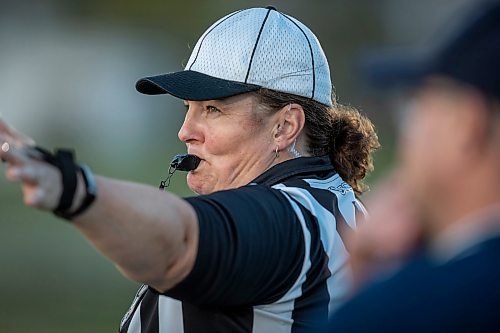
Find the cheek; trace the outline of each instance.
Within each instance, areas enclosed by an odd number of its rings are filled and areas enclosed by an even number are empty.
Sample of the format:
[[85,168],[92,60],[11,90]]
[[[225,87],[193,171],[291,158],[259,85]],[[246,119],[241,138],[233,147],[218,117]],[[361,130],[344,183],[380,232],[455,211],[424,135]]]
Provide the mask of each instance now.
[[405,165],[421,164],[425,160],[426,156],[429,152],[426,148],[428,144],[429,131],[423,120],[417,117],[408,118],[408,124],[402,130],[401,134],[400,154]]
[[207,129],[203,143],[204,161],[201,162],[199,168],[194,172],[190,172],[187,176],[187,183],[190,189],[199,194],[206,194],[211,193],[217,190],[228,188],[241,168],[241,165],[245,165],[262,151],[263,144],[255,128],[247,124],[239,122],[228,123]]
[[229,123],[222,126],[215,126],[209,129],[205,136],[205,140],[204,145],[206,150],[212,155],[217,155],[217,156],[230,154],[238,150],[240,145],[247,133],[244,128],[243,128],[237,123],[233,124]]
[[439,170],[440,167],[439,158],[442,153],[438,132],[437,123],[433,121],[433,117],[429,114],[421,113],[413,116],[408,120],[408,124],[401,134],[401,142],[399,154],[402,160],[401,163],[405,174],[414,189],[425,187],[427,183],[434,183],[434,177],[441,173]]
[[210,129],[206,136],[204,145],[206,150],[215,160],[224,161],[224,165],[228,167],[227,163],[230,161],[237,161],[249,154],[255,153],[255,151],[263,149],[262,130],[254,121],[246,117],[241,119],[234,119],[223,124],[218,124],[218,126]]
[[449,118],[449,113],[436,109],[430,109],[426,111],[421,111],[411,119],[406,131],[402,136],[400,155],[402,159],[402,167],[415,195],[423,200],[428,201],[441,195],[442,189],[446,188],[448,183],[456,177],[457,170],[456,153],[457,149],[455,142],[456,134],[456,130]]

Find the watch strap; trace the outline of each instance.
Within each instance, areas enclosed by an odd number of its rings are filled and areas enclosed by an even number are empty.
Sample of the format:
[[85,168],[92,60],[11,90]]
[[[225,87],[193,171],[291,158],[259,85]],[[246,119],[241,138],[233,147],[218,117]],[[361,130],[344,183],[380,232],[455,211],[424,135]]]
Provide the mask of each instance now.
[[96,198],[97,193],[97,189],[95,179],[92,172],[88,166],[84,164],[79,165],[79,170],[84,182],[85,188],[85,197],[83,200],[81,205],[72,213],[66,214],[65,219],[72,219],[86,211],[89,208]]

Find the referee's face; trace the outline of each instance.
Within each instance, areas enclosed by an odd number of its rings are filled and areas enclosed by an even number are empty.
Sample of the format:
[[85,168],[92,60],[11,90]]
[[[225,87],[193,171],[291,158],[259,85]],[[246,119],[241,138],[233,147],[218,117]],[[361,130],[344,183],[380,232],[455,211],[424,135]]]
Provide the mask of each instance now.
[[271,122],[257,117],[259,106],[255,97],[251,94],[244,94],[220,100],[200,101],[185,101],[187,111],[184,122],[178,134],[180,140],[186,143],[188,152],[201,158],[201,162],[197,169],[188,173],[187,182],[190,189],[199,194],[207,194],[217,191],[239,187],[247,184],[272,165],[274,158],[273,152],[274,148]]

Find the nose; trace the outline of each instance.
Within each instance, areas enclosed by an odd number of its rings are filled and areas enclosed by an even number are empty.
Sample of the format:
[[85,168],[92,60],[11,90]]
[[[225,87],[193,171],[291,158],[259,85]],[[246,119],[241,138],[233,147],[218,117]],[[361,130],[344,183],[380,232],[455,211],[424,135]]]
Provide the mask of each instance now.
[[180,129],[178,133],[178,137],[182,142],[187,143],[192,143],[198,141],[202,141],[203,135],[202,137],[202,132],[200,127],[199,120],[196,114],[194,107],[190,106],[186,114],[183,124]]

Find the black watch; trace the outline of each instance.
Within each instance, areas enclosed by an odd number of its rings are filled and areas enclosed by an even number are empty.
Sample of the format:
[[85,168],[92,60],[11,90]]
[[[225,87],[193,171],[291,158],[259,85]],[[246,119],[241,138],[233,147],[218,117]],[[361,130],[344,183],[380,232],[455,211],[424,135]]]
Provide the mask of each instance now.
[[81,214],[89,208],[94,201],[97,195],[97,188],[94,176],[91,170],[88,166],[84,164],[80,164],[78,167],[84,182],[85,188],[85,197],[79,207],[75,211],[71,212],[58,212],[55,214],[68,220],[70,220],[77,216]]

